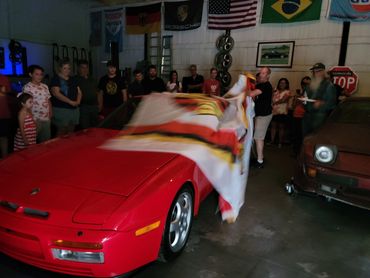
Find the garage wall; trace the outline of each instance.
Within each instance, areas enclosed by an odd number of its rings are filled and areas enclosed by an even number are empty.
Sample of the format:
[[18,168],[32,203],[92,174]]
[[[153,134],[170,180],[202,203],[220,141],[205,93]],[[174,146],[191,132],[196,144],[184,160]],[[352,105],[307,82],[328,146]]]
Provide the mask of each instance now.
[[70,45],[81,47],[87,47],[89,35],[89,23],[88,19],[89,13],[89,1],[57,0],[35,0],[31,1],[27,0],[0,0],[0,38],[6,39],[11,38],[38,43],[54,43]]
[[[32,64],[36,63],[41,65],[45,68],[47,73],[52,73],[52,43],[56,43],[63,45],[88,48],[89,44],[89,12],[91,1],[83,0],[74,1],[72,0],[35,0],[31,1],[27,0],[0,0],[0,46],[5,47],[5,56],[8,57],[8,45],[11,38],[21,42],[27,49],[28,64]],[[11,74],[11,65],[7,63],[6,68],[0,71],[0,73],[7,74]]]
[[[338,64],[342,29],[342,23],[325,19],[330,0],[323,0],[321,15],[321,20],[317,21],[291,24],[259,24],[252,28],[246,28],[238,30],[232,30],[231,34],[235,41],[235,46],[231,53],[233,57],[233,64],[230,70],[234,83],[239,72],[246,70],[255,71],[256,54],[258,42],[271,41],[294,40],[295,44],[293,67],[289,69],[274,68],[271,79],[274,86],[280,77],[287,77],[290,81],[292,89],[298,88],[300,80],[304,75],[310,75],[308,68],[317,62],[323,62],[328,68]],[[195,30],[179,32],[163,32],[163,35],[173,35],[173,48],[174,52],[173,67],[178,70],[180,76],[187,75],[187,67],[193,63],[198,65],[199,72],[207,77],[217,51],[215,44],[217,38],[223,31],[211,30],[207,29],[207,11],[208,1],[204,0],[203,19],[201,27]],[[352,67],[354,71],[358,73],[360,79],[358,95],[370,95],[370,90],[365,89],[370,87],[370,56],[366,54],[370,43],[370,23],[351,23],[349,44],[346,65]],[[135,68],[136,62],[143,59],[144,45],[143,35],[124,35],[123,42],[124,50],[120,55],[121,68],[128,67]],[[100,51],[98,59],[103,60],[110,56]],[[257,14],[259,15],[263,1],[259,1]]]

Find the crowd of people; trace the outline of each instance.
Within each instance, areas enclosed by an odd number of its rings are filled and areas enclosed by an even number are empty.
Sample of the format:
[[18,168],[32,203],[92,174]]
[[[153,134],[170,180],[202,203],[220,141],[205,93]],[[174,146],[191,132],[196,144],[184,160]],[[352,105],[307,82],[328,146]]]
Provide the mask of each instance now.
[[221,96],[221,84],[216,78],[218,73],[216,68],[210,69],[210,78],[205,80],[203,76],[198,74],[196,65],[190,65],[190,76],[184,78],[180,82],[177,71],[171,71],[167,84],[158,75],[156,66],[150,65],[146,76],[142,70],[134,70],[134,80],[129,84],[118,74],[118,66],[111,61],[107,62],[107,72],[98,82],[90,76],[89,62],[81,59],[78,63],[78,72],[77,76],[72,76],[71,65],[68,59],[61,59],[58,64],[58,69],[48,85],[44,84],[44,69],[38,65],[32,65],[28,68],[29,82],[23,86],[21,94],[16,98],[11,93],[11,85],[9,80],[5,75],[0,75],[0,158],[5,157],[10,150],[18,151],[30,145],[47,141],[53,136],[66,136],[79,128],[84,129],[97,126],[100,118],[104,118],[122,104],[129,101],[136,106],[144,95],[154,92],[170,92],[203,93]]
[[[35,65],[30,66],[28,73],[31,80],[23,86],[22,93],[17,97],[18,108],[16,114],[11,109],[15,102],[10,96],[11,87],[8,78],[0,75],[0,157],[5,157],[10,149],[17,151],[25,148],[30,145],[43,142],[48,140],[53,136],[65,136],[79,128],[83,129],[96,126],[101,118],[105,117],[122,104],[129,101],[136,106],[142,97],[153,92],[190,93],[202,93],[210,95],[221,96],[221,83],[217,78],[218,72],[216,68],[211,68],[209,78],[205,80],[203,76],[197,73],[197,65],[191,65],[189,69],[191,75],[183,77],[180,82],[177,71],[170,71],[167,84],[158,75],[156,66],[150,66],[146,76],[142,70],[134,70],[134,79],[128,86],[118,73],[118,67],[111,60],[107,64],[107,72],[98,82],[90,76],[89,65],[88,61],[82,59],[78,63],[78,72],[77,76],[72,76],[70,62],[66,59],[62,59],[58,65],[58,70],[48,85],[43,83],[44,75],[44,70],[41,66]],[[336,106],[338,90],[326,76],[325,66],[319,62],[310,69],[312,73],[312,79],[308,76],[302,77],[301,86],[293,95],[287,78],[280,78],[275,89],[270,82],[271,69],[267,67],[260,68],[256,76],[256,90],[250,93],[255,103],[255,124],[254,137],[257,153],[256,166],[261,169],[264,164],[264,144],[267,131],[270,126],[270,144],[276,143],[280,147],[285,143],[288,133],[295,155],[299,150],[303,137],[310,133],[320,126],[328,114]],[[13,128],[16,119],[18,129]],[[9,147],[9,143],[14,141],[14,145]]]

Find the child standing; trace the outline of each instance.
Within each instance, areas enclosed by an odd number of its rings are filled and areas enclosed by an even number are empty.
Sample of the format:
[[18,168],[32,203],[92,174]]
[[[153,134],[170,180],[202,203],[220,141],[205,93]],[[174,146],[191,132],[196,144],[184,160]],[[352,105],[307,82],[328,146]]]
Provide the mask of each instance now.
[[37,65],[31,65],[28,69],[31,81],[23,87],[23,93],[29,94],[33,97],[34,103],[32,109],[32,113],[36,122],[37,128],[37,142],[40,143],[49,140],[51,136],[50,125],[50,120],[52,115],[51,110],[51,104],[50,100],[51,96],[47,85],[42,82],[44,75],[44,70],[41,66]]
[[16,134],[14,141],[14,151],[18,151],[26,148],[27,146],[36,144],[36,124],[33,118],[32,112],[33,102],[33,97],[28,94],[24,93],[19,96],[19,100],[21,107],[18,116],[19,127]]

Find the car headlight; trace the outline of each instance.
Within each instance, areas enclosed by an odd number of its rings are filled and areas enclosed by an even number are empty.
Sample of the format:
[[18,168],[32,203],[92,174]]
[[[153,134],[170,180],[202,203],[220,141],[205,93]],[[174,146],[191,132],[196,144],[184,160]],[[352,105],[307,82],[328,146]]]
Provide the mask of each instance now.
[[104,253],[102,252],[91,252],[75,251],[66,249],[52,248],[52,252],[53,256],[55,259],[71,261],[87,263],[91,263],[100,264],[104,263]]
[[337,153],[337,149],[335,146],[317,145],[316,148],[314,156],[316,160],[322,163],[325,163],[330,164],[334,162],[336,158]]

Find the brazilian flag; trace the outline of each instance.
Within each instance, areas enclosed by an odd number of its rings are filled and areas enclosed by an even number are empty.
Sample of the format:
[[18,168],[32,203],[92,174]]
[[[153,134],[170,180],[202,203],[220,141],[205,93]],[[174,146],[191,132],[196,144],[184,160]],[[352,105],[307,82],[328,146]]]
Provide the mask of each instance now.
[[322,0],[264,0],[263,10],[261,23],[285,23],[306,21],[319,20],[321,11]]

